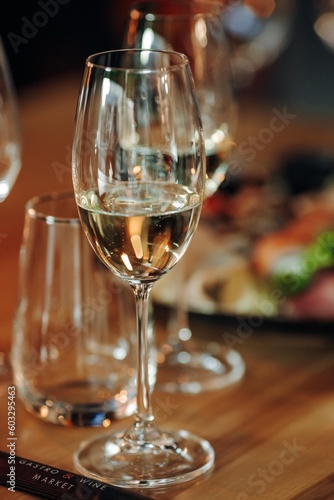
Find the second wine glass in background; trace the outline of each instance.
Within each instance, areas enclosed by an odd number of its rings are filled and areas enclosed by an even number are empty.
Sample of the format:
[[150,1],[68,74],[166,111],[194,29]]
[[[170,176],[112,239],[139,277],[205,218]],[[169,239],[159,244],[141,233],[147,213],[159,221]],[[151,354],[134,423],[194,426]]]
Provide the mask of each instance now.
[[[186,0],[164,2],[158,1],[140,1],[131,7],[125,37],[126,47],[133,48],[176,50],[186,54],[190,61],[203,122],[206,155],[207,161],[206,198],[214,194],[226,177],[229,161],[233,148],[237,117],[236,104],[234,100],[229,50],[223,27],[224,8],[220,2],[208,0],[195,0],[190,2]],[[189,325],[185,302],[184,269],[179,266],[175,278],[177,282],[175,302],[177,308],[171,309],[177,316],[170,322],[172,326],[167,344],[160,347],[158,384],[162,389],[172,392],[178,391],[191,393],[226,387],[240,380],[244,376],[245,366],[243,360],[237,351],[222,345],[208,343],[203,346],[195,342]],[[162,280],[156,294],[165,286],[166,281]]]

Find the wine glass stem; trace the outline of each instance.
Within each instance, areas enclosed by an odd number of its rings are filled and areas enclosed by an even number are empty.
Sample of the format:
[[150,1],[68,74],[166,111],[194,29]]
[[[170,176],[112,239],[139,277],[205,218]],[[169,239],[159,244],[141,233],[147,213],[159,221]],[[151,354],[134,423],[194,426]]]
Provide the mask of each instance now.
[[137,426],[152,424],[154,420],[151,403],[151,394],[149,380],[149,348],[148,329],[149,307],[149,298],[153,283],[143,283],[131,285],[134,291],[136,306],[137,328],[138,334],[137,371],[137,411],[136,416]]
[[192,346],[192,334],[189,321],[189,314],[187,309],[185,284],[186,282],[186,274],[185,263],[181,260],[178,264],[178,273],[177,277],[176,302],[175,307],[171,307],[168,325],[168,341],[173,350],[173,354],[176,354],[182,351],[187,350]]

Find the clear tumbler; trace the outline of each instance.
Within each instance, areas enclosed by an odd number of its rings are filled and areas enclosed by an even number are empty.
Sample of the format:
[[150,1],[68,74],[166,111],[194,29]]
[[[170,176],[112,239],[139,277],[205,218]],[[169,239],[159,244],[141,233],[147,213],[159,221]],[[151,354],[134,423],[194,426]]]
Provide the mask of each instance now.
[[[28,410],[44,420],[63,425],[98,425],[108,426],[112,420],[130,415],[135,409],[136,385],[136,328],[135,309],[132,291],[129,287],[109,272],[96,256],[83,233],[72,192],[49,194],[31,199],[26,206],[24,231],[20,255],[18,302],[14,323],[12,358],[14,377],[19,396]],[[154,385],[156,373],[155,354],[152,345],[150,364],[150,383]]]

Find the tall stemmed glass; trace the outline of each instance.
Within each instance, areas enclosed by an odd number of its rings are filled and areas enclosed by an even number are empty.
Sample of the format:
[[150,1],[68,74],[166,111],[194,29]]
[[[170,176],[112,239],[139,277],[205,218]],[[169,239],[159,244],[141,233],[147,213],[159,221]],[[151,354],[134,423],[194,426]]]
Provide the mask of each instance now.
[[5,52],[2,42],[0,37],[0,202],[3,202],[7,197],[12,189],[21,168],[21,146],[16,95],[15,94],[10,71]]
[[73,180],[76,199],[83,227],[94,250],[109,269],[132,287],[136,301],[138,334],[137,412],[133,424],[123,432],[100,435],[81,445],[74,457],[76,467],[85,474],[119,486],[147,488],[183,482],[194,478],[210,469],[214,460],[214,451],[208,442],[186,431],[162,432],[155,424],[151,403],[148,370],[148,300],[153,284],[173,267],[183,255],[196,228],[200,215],[205,185],[205,164],[201,123],[188,60],[184,55],[174,52],[142,50],[119,50],[92,55],[87,60],[77,110],[73,149]]
[[[214,0],[171,0],[167,2],[152,0],[137,2],[131,6],[125,36],[125,43],[127,47],[151,49],[170,49],[185,53],[190,61],[203,122],[207,162],[206,169],[207,174],[205,196],[210,197],[227,177],[228,163],[234,144],[234,136],[236,125],[236,105],[233,94],[229,49],[223,27],[225,10],[223,4]],[[165,391],[191,393],[224,388],[236,383],[244,376],[245,364],[239,353],[229,347],[212,343],[201,345],[199,341],[195,341],[190,327],[184,299],[186,295],[182,281],[177,288],[182,291],[175,299],[176,306],[172,311],[176,314],[167,343],[160,347],[158,379],[158,386]],[[180,282],[184,273],[179,272],[178,277]],[[159,285],[159,292],[163,285],[162,281]]]
[[[21,145],[19,127],[19,123],[16,97],[13,86],[10,70],[2,42],[0,37],[0,202],[3,202],[7,197],[12,189],[21,168]],[[0,380],[6,380],[10,373],[10,366],[5,352],[0,352]]]

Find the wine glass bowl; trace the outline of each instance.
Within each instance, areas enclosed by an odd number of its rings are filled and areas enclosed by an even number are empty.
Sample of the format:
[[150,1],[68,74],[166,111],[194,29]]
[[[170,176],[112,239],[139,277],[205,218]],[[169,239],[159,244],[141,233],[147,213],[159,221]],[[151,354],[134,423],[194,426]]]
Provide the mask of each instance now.
[[[183,253],[185,247],[197,224],[200,207],[200,196],[179,185],[159,183],[159,181],[151,181],[122,187],[115,185],[115,190],[111,189],[102,197],[97,196],[96,192],[86,192],[77,198],[80,216],[87,233],[88,238],[96,249],[100,258],[114,273],[130,283],[145,282],[149,283],[154,282],[174,266]],[[117,216],[110,215],[111,209]],[[128,235],[125,239],[124,234]]]
[[154,283],[172,268],[186,251],[198,223],[204,196],[205,176],[204,143],[200,116],[188,59],[182,54],[169,51],[124,49],[92,55],[87,59],[77,107],[73,145],[73,186],[83,228],[95,252],[108,268],[132,287],[136,303],[138,339],[137,410],[134,422],[129,428],[119,433],[102,434],[82,444],[73,457],[78,470],[86,475],[126,488],[149,488],[188,481],[208,471],[214,463],[214,451],[207,441],[186,431],[162,431],[156,426],[150,401],[148,324],[149,296]]

